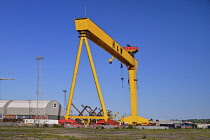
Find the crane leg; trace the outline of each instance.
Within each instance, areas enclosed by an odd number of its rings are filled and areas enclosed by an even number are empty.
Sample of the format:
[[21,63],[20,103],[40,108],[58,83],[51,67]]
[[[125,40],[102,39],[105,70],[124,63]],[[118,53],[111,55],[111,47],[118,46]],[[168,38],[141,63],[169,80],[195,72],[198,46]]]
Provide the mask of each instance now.
[[106,122],[108,118],[108,117],[106,109],[102,95],[102,94],[99,83],[96,72],[92,56],[88,42],[87,38],[85,34],[86,33],[82,34],[81,34],[80,38],[80,42],[79,44],[77,56],[74,70],[74,74],[73,75],[71,87],[69,97],[68,104],[66,112],[65,119],[68,120],[68,118],[83,118],[87,119],[96,118],[98,117],[96,116],[97,117],[88,116],[90,117],[84,116],[71,116],[70,113],[72,103],[76,81],[78,70],[82,49],[83,41],[85,44],[86,48],[90,64],[96,87],[98,94],[98,95],[100,102],[102,108],[103,116],[97,118],[101,118],[103,118]]
[[130,100],[131,112],[131,116],[129,116],[123,119],[123,121],[128,123],[129,124],[148,124],[148,119],[146,119],[142,117],[138,116],[138,105],[137,98],[138,100],[137,93],[137,85],[136,87],[137,83],[136,74],[137,69],[130,69],[129,71],[129,75],[130,81],[129,79],[130,89]]
[[98,94],[98,95],[102,109],[102,110],[104,117],[105,121],[107,121],[108,117],[107,112],[104,101],[102,95],[102,94],[99,83],[96,71],[94,64],[94,63],[90,49],[87,38],[85,37],[84,39],[86,48],[88,55],[89,60],[92,71],[93,76],[94,78],[95,84]]
[[76,82],[77,72],[78,74],[78,69],[80,61],[80,58],[82,50],[83,40],[84,40],[83,38],[85,37],[81,37],[80,40],[79,46],[78,49],[76,61],[74,70],[74,74],[73,75],[71,87],[69,96],[67,109],[66,111],[66,115],[64,116],[66,120],[68,120],[70,113],[72,102],[73,97],[74,93],[75,86]]

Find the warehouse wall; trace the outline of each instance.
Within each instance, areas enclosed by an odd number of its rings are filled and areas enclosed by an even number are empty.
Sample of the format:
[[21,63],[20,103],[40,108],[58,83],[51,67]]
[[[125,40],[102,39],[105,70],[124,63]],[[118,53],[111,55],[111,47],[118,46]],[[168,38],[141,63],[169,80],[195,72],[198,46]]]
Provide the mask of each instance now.
[[49,102],[46,108],[46,113],[51,115],[55,115],[60,114],[58,115],[63,115],[63,111],[61,106],[57,101],[53,100]]
[[10,103],[14,100],[0,100],[0,114],[5,114],[7,111],[7,107],[9,104]]
[[27,117],[27,118],[29,117],[33,119],[37,116],[50,119],[59,119],[63,117],[63,111],[61,106],[60,103],[55,100],[39,100],[38,103],[38,107],[37,105],[37,101],[35,100],[0,100],[0,116],[3,112],[4,118],[8,118],[12,119],[22,117],[22,118]]

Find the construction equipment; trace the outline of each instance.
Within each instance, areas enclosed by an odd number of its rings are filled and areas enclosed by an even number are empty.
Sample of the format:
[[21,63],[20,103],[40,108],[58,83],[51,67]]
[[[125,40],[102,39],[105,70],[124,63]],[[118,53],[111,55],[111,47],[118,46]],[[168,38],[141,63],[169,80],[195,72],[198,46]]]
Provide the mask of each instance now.
[[[74,71],[70,93],[65,118],[67,121],[69,117],[70,118],[93,119],[104,119],[105,121],[109,118],[108,117],[105,105],[103,99],[102,94],[95,69],[92,57],[88,43],[88,39],[90,40],[106,51],[113,56],[109,61],[111,64],[114,58],[116,58],[122,63],[127,66],[129,74],[130,97],[131,113],[131,115],[123,119],[123,122],[130,124],[143,124],[148,123],[148,119],[138,116],[137,94],[137,80],[136,76],[138,65],[138,61],[134,58],[134,54],[138,51],[138,47],[131,47],[129,44],[127,47],[123,47],[119,45],[119,44],[100,28],[92,21],[88,18],[77,18],[79,19],[75,19],[76,29],[80,35],[80,40]],[[70,113],[71,106],[73,97],[76,80],[78,69],[83,42],[85,42],[86,48],[88,55],[88,56],[95,82],[102,109],[103,116],[71,116]]]
[[9,78],[0,78],[0,80],[13,80],[15,79]]
[[[125,114],[121,117],[119,114],[119,112],[114,112],[115,115],[114,116],[116,121],[118,122],[123,123],[124,121],[124,117],[127,115]],[[116,116],[119,116],[117,117],[120,119],[116,120]]]

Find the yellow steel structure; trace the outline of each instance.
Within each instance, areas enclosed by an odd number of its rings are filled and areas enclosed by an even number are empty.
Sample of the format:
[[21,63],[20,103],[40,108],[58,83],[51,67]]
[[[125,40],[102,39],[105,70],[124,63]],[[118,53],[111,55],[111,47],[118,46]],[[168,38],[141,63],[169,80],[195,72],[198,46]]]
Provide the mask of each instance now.
[[114,119],[118,122],[123,123],[124,121],[124,116],[127,114],[125,114],[121,117],[119,114],[119,112],[114,112],[115,116],[114,114],[115,118],[117,115],[119,119],[118,120]]
[[[78,50],[74,72],[72,80],[72,84],[71,86],[70,93],[69,97],[68,104],[66,112],[65,119],[68,120],[68,118],[72,118],[89,119],[102,119],[107,120],[108,118],[107,112],[106,109],[102,95],[102,94],[99,83],[96,72],[92,56],[88,42],[86,34],[83,32],[81,32],[80,35],[80,41],[79,45]],[[80,59],[81,54],[82,50],[83,42],[85,43],[86,49],[88,56],[94,79],[96,87],[98,94],[99,100],[100,98],[100,102],[102,109],[102,111],[104,116],[71,116],[70,113],[72,103],[74,92],[78,70]]]
[[127,66],[129,74],[130,88],[130,99],[131,111],[131,115],[123,119],[123,121],[128,123],[129,124],[147,124],[149,120],[139,116],[138,117],[138,113],[137,92],[137,80],[136,76],[138,65],[138,61],[126,50],[122,47],[112,38],[107,34],[99,27],[92,21],[88,18],[77,18],[79,19],[75,19],[76,30],[79,32],[80,36],[80,42],[74,71],[70,93],[68,104],[65,117],[66,119],[71,118],[80,118],[87,119],[90,117],[94,117],[92,116],[70,116],[70,112],[74,91],[74,90],[78,68],[80,56],[82,48],[82,45],[83,41],[85,42],[87,51],[91,66],[98,94],[103,111],[104,116],[94,116],[96,120],[97,119],[103,119],[107,120],[108,117],[100,88],[97,77],[92,58],[88,43],[87,38],[89,39],[109,53],[113,56],[109,61],[111,62],[114,58],[116,58],[120,61]]

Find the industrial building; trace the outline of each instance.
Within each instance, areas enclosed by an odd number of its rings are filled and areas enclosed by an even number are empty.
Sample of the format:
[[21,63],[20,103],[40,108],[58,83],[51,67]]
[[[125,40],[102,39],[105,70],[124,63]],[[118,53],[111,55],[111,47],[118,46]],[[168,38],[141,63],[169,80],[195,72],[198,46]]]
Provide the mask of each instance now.
[[0,117],[2,121],[12,121],[24,119],[48,119],[55,120],[62,119],[63,117],[63,110],[60,103],[58,101],[54,100],[0,100]]
[[159,126],[166,126],[170,128],[181,128],[182,124],[182,121],[180,120],[158,120],[157,123]]

